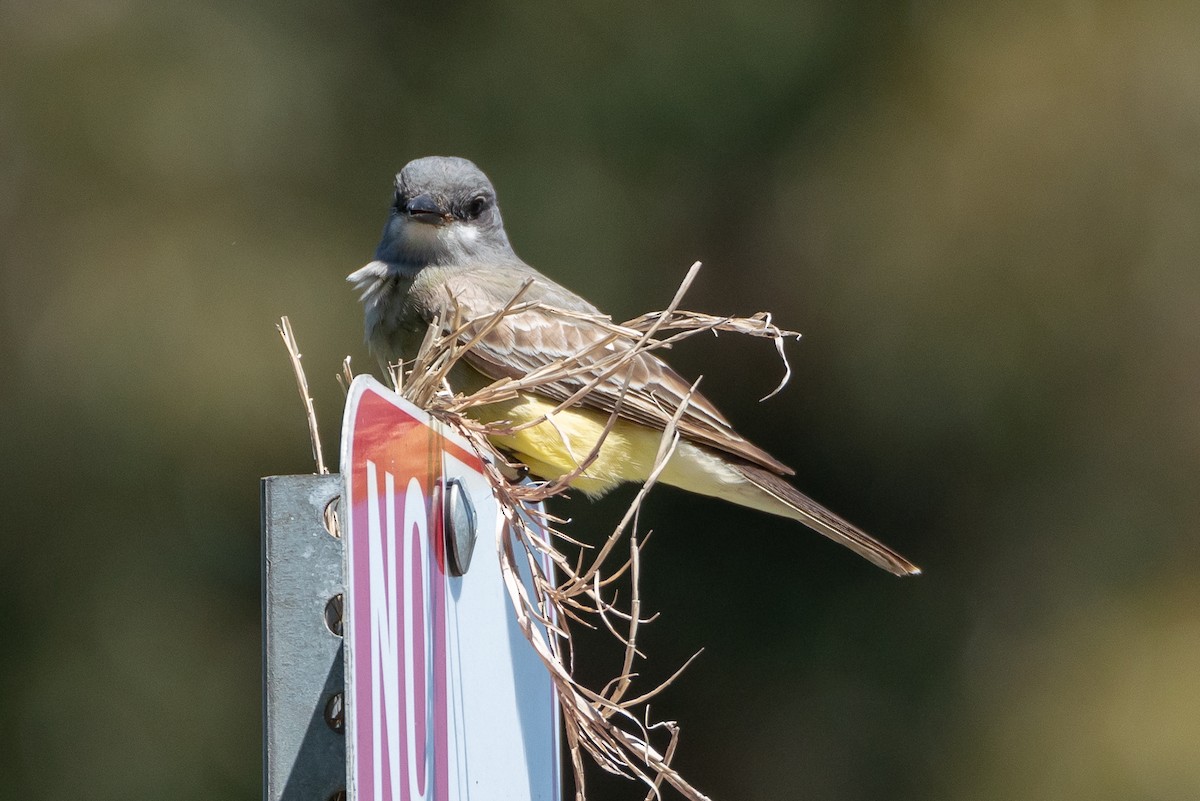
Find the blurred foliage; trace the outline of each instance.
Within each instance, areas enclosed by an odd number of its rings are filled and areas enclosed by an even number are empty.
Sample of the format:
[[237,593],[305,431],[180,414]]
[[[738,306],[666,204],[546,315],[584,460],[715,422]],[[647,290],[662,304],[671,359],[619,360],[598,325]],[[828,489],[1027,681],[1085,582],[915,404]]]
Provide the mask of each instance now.
[[[496,181],[515,247],[529,261],[622,318],[663,305],[692,259],[707,263],[689,305],[709,312],[766,310],[807,336],[792,352],[796,377],[783,396],[756,407],[779,373],[770,349],[728,339],[685,347],[675,358],[749,435],[798,468],[798,485],[924,565],[925,577],[900,582],[791,525],[662,489],[642,519],[657,532],[646,557],[647,605],[664,613],[643,641],[662,677],[699,646],[708,650],[655,710],[685,727],[677,764],[702,788],[721,799],[1192,799],[1200,796],[1200,617],[1197,471],[1200,387],[1200,5],[1193,2],[848,2],[372,3],[54,0],[0,4],[0,429],[6,646],[0,650],[0,797],[31,800],[256,798],[259,794],[258,476],[311,471],[303,418],[273,321],[286,312],[296,325],[331,449],[342,398],[332,377],[346,352],[365,370],[358,303],[342,278],[372,255],[394,171],[418,154],[473,157]],[[580,531],[606,529],[623,498],[570,506]],[[629,785],[604,781],[604,798],[641,798]]]

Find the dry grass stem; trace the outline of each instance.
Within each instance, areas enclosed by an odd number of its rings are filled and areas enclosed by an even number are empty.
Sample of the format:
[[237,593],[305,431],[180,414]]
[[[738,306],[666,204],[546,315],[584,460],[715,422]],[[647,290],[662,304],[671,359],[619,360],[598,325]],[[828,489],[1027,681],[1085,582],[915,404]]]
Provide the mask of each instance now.
[[[570,453],[576,467],[566,475],[551,481],[513,483],[499,469],[509,461],[489,443],[488,435],[511,435],[527,427],[547,423],[567,442],[554,416],[575,405],[597,386],[616,381],[639,353],[666,348],[701,332],[728,332],[770,339],[783,356],[783,339],[800,335],[777,327],[766,312],[747,317],[714,316],[678,309],[700,268],[699,262],[691,267],[667,309],[617,324],[605,317],[575,313],[522,301],[529,284],[523,285],[505,307],[483,318],[464,321],[456,311],[448,320],[435,321],[414,360],[394,376],[399,393],[459,430],[477,449],[492,456],[485,470],[514,538],[503,535],[498,543],[505,583],[521,628],[548,670],[560,702],[575,775],[577,801],[586,798],[582,755],[587,752],[603,770],[641,781],[649,788],[648,799],[661,797],[665,785],[691,801],[707,799],[671,767],[680,734],[674,722],[651,723],[634,714],[682,674],[696,654],[661,684],[636,694],[631,691],[638,679],[637,660],[646,658],[638,647],[640,628],[657,616],[643,616],[639,582],[645,537],[638,537],[636,520],[643,501],[679,443],[678,424],[697,385],[674,410],[661,438],[653,470],[610,535],[596,547],[582,544],[562,533],[563,521],[535,511],[536,504],[563,493],[598,457],[603,440],[618,421],[628,383],[620,383],[620,396],[599,441],[588,454]],[[451,370],[473,345],[511,315],[531,312],[589,321],[605,334],[581,351],[520,376],[500,379],[470,394],[455,394],[447,379]],[[583,686],[574,676],[573,625],[607,630],[623,649],[620,672],[598,691]],[[470,418],[473,407],[509,400],[543,386],[563,383],[578,388],[539,419],[517,426],[507,423],[480,423]],[[624,604],[606,588],[627,573],[631,596]],[[624,540],[629,555],[610,571],[608,562]],[[661,750],[650,743],[652,731],[665,733],[665,746]],[[534,575],[533,590],[519,579],[523,568]],[[548,576],[542,567],[544,557],[554,565],[556,576]],[[783,386],[791,375],[785,358]]]
[[300,394],[305,407],[306,417],[308,424],[310,440],[318,474],[328,474],[328,469],[325,465],[314,406],[304,371],[301,362],[301,355],[298,343],[288,317],[284,315],[276,327],[288,351]]
[[[546,667],[558,697],[575,775],[576,801],[585,801],[584,753],[604,770],[645,783],[648,801],[660,797],[668,786],[690,801],[708,801],[671,766],[681,733],[674,722],[650,723],[648,703],[677,679],[699,652],[659,685],[633,694],[638,675],[640,629],[658,616],[643,616],[640,587],[642,555],[649,533],[637,534],[639,508],[680,442],[677,427],[699,382],[693,385],[670,417],[661,437],[652,471],[609,536],[598,545],[581,543],[564,534],[565,521],[544,512],[537,504],[566,492],[574,480],[585,475],[620,416],[628,387],[628,367],[641,353],[667,348],[696,334],[728,332],[771,339],[783,358],[783,340],[800,335],[777,327],[766,312],[747,317],[714,316],[678,309],[701,265],[693,263],[667,308],[618,324],[605,317],[565,311],[522,300],[532,282],[526,282],[503,308],[482,318],[465,320],[452,302],[449,319],[433,321],[413,361],[390,367],[391,378],[398,394],[458,430],[485,458],[484,469],[507,525],[497,541],[503,579],[521,629]],[[455,393],[448,380],[451,371],[476,343],[512,315],[531,312],[584,321],[599,328],[604,334],[581,351],[520,376],[503,378],[469,394]],[[570,453],[576,468],[556,480],[516,482],[505,476],[521,468],[491,444],[488,435],[511,435],[524,428],[547,423],[567,442],[554,417],[602,384],[620,392],[600,439],[588,454]],[[597,692],[575,678],[573,627],[608,630],[622,651],[620,671]],[[551,384],[579,387],[542,417],[519,426],[508,423],[482,423],[472,419],[472,408],[512,399]],[[284,317],[281,332],[289,346],[309,418],[319,470],[324,471],[312,408],[291,329]],[[612,584],[627,576],[631,596],[623,603]],[[627,553],[614,568],[608,565],[624,541]],[[340,377],[347,387],[352,378],[347,358]],[[784,357],[784,375],[778,391],[792,374]],[[521,579],[522,572],[533,576],[532,588]],[[661,749],[651,743],[651,735],[664,744]],[[549,560],[553,575],[543,568]]]
[[346,356],[343,361],[341,366],[341,370],[335,377],[343,391],[343,395],[348,395],[350,386],[354,378],[354,374],[351,365],[351,356]]

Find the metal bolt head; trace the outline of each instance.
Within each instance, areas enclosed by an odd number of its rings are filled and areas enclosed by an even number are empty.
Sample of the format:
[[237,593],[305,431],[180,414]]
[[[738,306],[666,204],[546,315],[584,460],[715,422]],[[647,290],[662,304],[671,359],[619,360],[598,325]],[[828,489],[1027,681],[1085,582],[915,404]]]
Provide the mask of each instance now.
[[458,576],[464,575],[469,567],[477,538],[477,518],[472,504],[464,487],[458,478],[445,479],[443,486],[443,528],[447,554],[447,567],[451,575]]

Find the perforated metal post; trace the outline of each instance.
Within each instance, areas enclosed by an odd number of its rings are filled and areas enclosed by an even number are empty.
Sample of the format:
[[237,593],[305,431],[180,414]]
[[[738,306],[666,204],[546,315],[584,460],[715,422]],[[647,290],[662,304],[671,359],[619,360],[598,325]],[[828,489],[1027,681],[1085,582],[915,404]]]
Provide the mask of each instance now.
[[262,572],[264,631],[264,801],[326,801],[344,798],[346,776],[343,699],[344,675],[341,629],[341,595],[343,591],[342,541],[327,527],[326,509],[342,492],[341,475],[272,476],[262,480]]

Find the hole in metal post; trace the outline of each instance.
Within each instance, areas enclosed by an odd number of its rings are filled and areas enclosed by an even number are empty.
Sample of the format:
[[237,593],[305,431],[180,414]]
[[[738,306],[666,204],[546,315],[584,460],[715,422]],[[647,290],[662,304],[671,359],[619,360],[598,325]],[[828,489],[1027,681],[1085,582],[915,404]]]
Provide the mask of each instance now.
[[330,697],[325,706],[324,713],[325,720],[330,729],[337,733],[344,733],[345,721],[344,698],[342,693],[337,693]]
[[335,635],[339,636],[343,636],[343,607],[344,601],[343,594],[339,593],[328,600],[325,606],[324,613],[324,622],[329,631]]
[[333,794],[329,797],[328,801],[346,801],[347,797],[345,790],[338,790]]
[[325,506],[323,514],[323,520],[324,526],[330,535],[336,538],[341,538],[340,521],[339,517],[341,496],[340,495],[335,497]]

